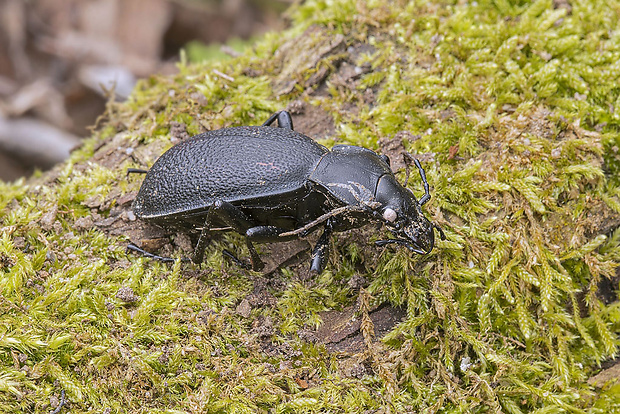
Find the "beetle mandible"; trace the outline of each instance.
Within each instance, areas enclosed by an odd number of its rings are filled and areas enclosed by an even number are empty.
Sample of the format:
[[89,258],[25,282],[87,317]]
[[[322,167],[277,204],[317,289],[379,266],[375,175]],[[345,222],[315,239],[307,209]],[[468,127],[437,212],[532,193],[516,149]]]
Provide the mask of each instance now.
[[[272,115],[263,125],[226,128],[202,133],[177,144],[164,153],[148,171],[136,170],[131,172],[145,172],[146,176],[133,203],[133,212],[140,219],[164,226],[182,226],[201,231],[192,258],[193,263],[202,263],[210,230],[231,230],[245,236],[253,270],[258,271],[264,267],[253,242],[281,242],[304,236],[322,227],[323,231],[311,254],[311,272],[321,272],[328,256],[329,239],[332,233],[356,228],[372,222],[384,223],[395,238],[375,242],[379,247],[392,243],[404,246],[418,254],[428,254],[434,247],[434,228],[445,239],[444,231],[424,217],[420,207],[430,199],[429,187],[424,171],[418,160],[414,160],[423,181],[425,193],[418,202],[411,191],[399,183],[390,168],[389,158],[362,147],[347,145],[336,145],[330,150],[304,135],[294,131],[292,118],[286,110]],[[132,249],[157,258],[161,257],[149,254],[131,244]],[[243,265],[233,254],[223,251],[237,263]],[[278,127],[270,126],[277,121]]]

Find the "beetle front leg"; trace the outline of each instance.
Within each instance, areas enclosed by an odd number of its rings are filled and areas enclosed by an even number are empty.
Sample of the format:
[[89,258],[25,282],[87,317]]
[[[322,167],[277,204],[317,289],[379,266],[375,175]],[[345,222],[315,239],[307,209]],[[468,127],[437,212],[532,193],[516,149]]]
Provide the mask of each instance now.
[[333,231],[332,226],[330,221],[328,221],[325,226],[324,230],[312,252],[312,259],[310,271],[312,272],[319,273],[323,270],[326,258],[329,254],[329,244],[331,235]]

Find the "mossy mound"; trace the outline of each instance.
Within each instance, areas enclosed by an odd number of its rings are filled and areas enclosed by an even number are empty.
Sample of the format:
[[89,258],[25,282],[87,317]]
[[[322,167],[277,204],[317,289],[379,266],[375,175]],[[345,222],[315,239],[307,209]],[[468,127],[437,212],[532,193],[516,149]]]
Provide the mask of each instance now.
[[[71,413],[88,412],[611,412],[620,410],[620,386],[587,383],[600,364],[617,354],[620,309],[616,294],[620,253],[620,1],[556,1],[398,2],[335,0],[306,2],[292,10],[293,26],[287,32],[266,36],[254,49],[235,59],[199,64],[181,63],[179,75],[143,80],[127,103],[110,103],[94,137],[55,170],[26,181],[0,185],[0,362],[0,410],[7,412],[47,412],[56,407],[62,389]],[[200,268],[179,262],[169,266],[126,254],[127,239],[146,240],[166,254],[189,255],[192,244],[187,236],[168,237],[131,219],[130,204],[141,179],[124,177],[127,167],[148,167],[162,151],[187,136],[219,127],[262,123],[272,112],[287,107],[293,110],[296,127],[325,143],[352,143],[390,154],[398,169],[403,150],[415,154],[424,164],[434,196],[424,210],[448,235],[429,256],[413,256],[402,249],[377,249],[370,243],[384,234],[372,228],[335,237],[329,269],[315,278],[306,278],[305,245],[273,248],[272,256],[282,259],[265,275],[243,271],[222,259],[222,247],[243,246],[241,237],[229,234],[214,239]],[[413,173],[408,185],[420,196],[422,183]]]

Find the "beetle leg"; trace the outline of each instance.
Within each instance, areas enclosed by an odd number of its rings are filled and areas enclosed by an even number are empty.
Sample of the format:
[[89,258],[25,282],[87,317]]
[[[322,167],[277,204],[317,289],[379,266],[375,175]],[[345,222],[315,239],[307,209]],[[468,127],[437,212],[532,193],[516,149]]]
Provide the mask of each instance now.
[[128,175],[133,173],[144,174],[148,173],[148,170],[141,169],[137,168],[127,168],[126,173],[127,177]]
[[287,237],[280,237],[281,234],[288,232],[289,230],[274,226],[266,226],[257,226],[247,229],[245,234],[249,240],[257,242],[278,242],[287,241],[298,237],[294,235]]
[[279,111],[270,116],[270,118],[261,125],[264,126],[271,126],[276,119],[278,122],[278,127],[285,129],[292,130],[294,129],[293,126],[292,118],[289,112],[282,110],[284,111]]
[[239,233],[244,234],[246,228],[251,226],[252,224],[242,212],[238,208],[227,202],[219,200],[217,199],[209,209],[197,243],[194,252],[192,259],[194,263],[199,264],[203,262],[204,252],[208,243],[207,234],[210,230],[211,225],[216,217]]
[[245,235],[248,228],[255,227],[255,225],[239,208],[226,201],[216,200],[209,210],[213,210],[214,218],[218,218],[240,234]]
[[233,253],[226,249],[222,249],[222,254],[227,257],[234,262],[237,266],[242,268],[246,270],[250,270],[252,269],[252,265],[245,262],[236,257]]
[[205,249],[208,243],[208,240],[206,236],[211,226],[213,210],[212,206],[208,211],[206,219],[202,229],[197,243],[194,249],[192,260],[194,263],[199,264],[203,262]]
[[[219,219],[239,233],[245,236],[248,229],[256,227],[240,209],[228,202],[217,199],[209,209],[206,220],[200,235],[194,254],[193,262],[197,263],[201,263],[202,261],[207,242],[205,237],[212,223],[215,218]],[[246,244],[249,251],[253,271],[259,271],[265,267],[251,241],[246,236]],[[229,252],[223,253],[232,258],[238,264],[241,262]],[[240,267],[246,267],[245,265]]]
[[[146,257],[163,262],[174,262],[177,260],[176,259],[169,257],[165,257],[153,254],[144,250],[136,245],[132,243],[129,243],[126,248],[128,250],[134,251],[141,254],[142,256]],[[185,262],[190,260],[186,258],[181,258],[181,261]]]
[[330,221],[328,221],[325,226],[324,230],[312,252],[312,259],[310,271],[312,272],[319,273],[323,270],[325,261],[329,253],[329,245],[330,237],[332,233],[332,226]]
[[446,236],[442,229],[437,225],[435,223],[431,223],[434,228],[437,229],[440,234],[440,236],[442,240],[446,240]]
[[250,254],[250,258],[252,266],[252,270],[256,271],[260,271],[264,268],[264,264],[260,258],[260,257],[254,246],[250,240],[246,238],[246,245],[248,249]]
[[230,258],[236,265],[244,269],[248,270],[259,271],[263,269],[264,265],[252,243],[246,237],[246,244],[250,253],[250,258],[251,264],[249,265],[236,257],[233,253],[226,249],[223,249],[222,254]]

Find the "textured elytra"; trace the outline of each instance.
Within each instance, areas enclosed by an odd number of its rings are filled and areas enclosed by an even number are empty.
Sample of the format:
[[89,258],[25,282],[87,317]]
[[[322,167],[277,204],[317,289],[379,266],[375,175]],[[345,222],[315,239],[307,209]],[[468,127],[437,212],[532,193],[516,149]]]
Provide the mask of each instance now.
[[281,128],[257,126],[228,128],[206,132],[179,143],[163,154],[154,164],[147,174],[134,203],[134,212],[139,218],[152,219],[204,209],[217,200],[232,202],[294,191],[303,186],[317,162],[328,150],[303,134]]

